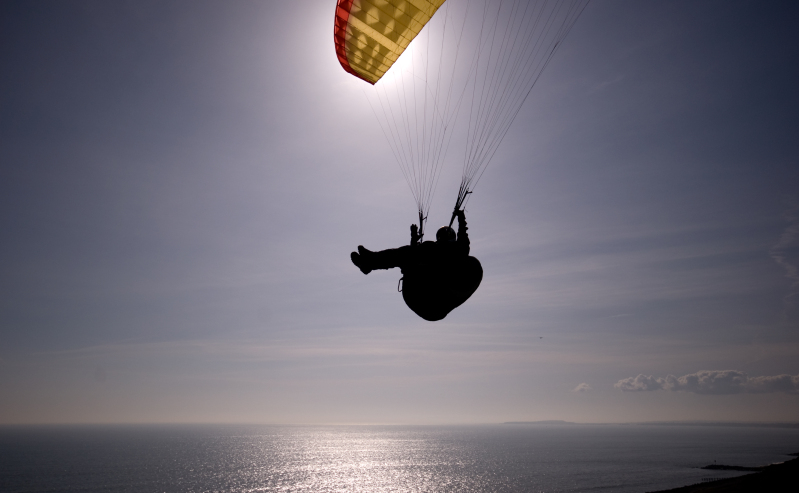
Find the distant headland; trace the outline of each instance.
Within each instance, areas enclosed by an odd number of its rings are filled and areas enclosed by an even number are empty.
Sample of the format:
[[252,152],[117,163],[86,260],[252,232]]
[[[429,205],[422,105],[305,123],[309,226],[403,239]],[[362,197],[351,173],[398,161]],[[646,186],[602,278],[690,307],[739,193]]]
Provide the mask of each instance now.
[[505,422],[502,424],[521,425],[574,425],[578,424],[578,423],[561,420],[541,420],[539,421],[513,421]]
[[541,420],[537,421],[509,421],[501,423],[508,425],[620,425],[661,426],[699,426],[754,427],[779,428],[799,428],[799,422],[738,422],[716,421],[661,421],[639,422],[615,423],[580,423],[561,420]]

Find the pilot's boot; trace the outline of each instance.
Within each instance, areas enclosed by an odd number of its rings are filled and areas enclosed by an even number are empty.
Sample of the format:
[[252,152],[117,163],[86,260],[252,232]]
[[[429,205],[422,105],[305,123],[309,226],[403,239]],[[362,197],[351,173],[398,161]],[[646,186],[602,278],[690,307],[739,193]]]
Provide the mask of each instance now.
[[370,251],[362,246],[358,246],[358,252],[351,252],[351,261],[366,275],[373,270],[389,269],[399,267],[401,262],[403,249],[408,247],[403,247],[399,249],[390,249],[377,252]]
[[369,274],[373,269],[368,265],[367,261],[363,256],[356,252],[351,252],[351,261],[360,269],[363,274]]

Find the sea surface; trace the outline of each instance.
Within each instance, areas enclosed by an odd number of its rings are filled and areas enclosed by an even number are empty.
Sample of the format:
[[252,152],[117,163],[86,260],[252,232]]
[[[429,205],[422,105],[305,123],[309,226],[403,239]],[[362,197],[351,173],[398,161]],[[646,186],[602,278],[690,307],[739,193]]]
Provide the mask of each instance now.
[[729,477],[742,473],[704,470],[697,468],[711,463],[753,466],[791,460],[786,454],[799,451],[799,428],[657,425],[539,425],[499,424],[480,426],[291,426],[181,425],[0,427],[0,492],[380,492],[645,492],[693,484],[709,477]]

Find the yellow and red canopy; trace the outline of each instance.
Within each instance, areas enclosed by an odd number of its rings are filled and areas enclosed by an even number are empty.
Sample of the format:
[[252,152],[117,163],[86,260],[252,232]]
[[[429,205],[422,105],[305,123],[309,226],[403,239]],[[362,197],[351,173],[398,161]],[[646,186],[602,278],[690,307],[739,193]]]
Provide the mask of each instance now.
[[432,17],[445,0],[338,0],[335,17],[334,38],[337,55],[342,67],[348,72],[372,84],[376,83],[388,70]]

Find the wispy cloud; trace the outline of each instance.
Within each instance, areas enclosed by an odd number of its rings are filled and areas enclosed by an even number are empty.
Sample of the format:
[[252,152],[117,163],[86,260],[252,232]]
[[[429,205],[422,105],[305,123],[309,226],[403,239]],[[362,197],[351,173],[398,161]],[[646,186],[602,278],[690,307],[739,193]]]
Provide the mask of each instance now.
[[746,373],[734,370],[710,371],[705,370],[679,377],[669,375],[664,378],[649,376],[641,374],[635,377],[629,377],[618,381],[613,387],[626,392],[651,391],[663,390],[688,392],[700,394],[772,393],[779,392],[799,393],[799,375],[793,376],[787,374],[772,376],[749,377]]
[[573,392],[585,392],[591,390],[591,388],[589,384],[585,383],[581,383],[578,385],[573,390]]
[[782,267],[785,271],[785,276],[792,281],[790,293],[785,297],[786,301],[789,300],[799,294],[799,204],[792,204],[784,213],[787,224],[778,242],[770,249],[769,253],[776,263]]

